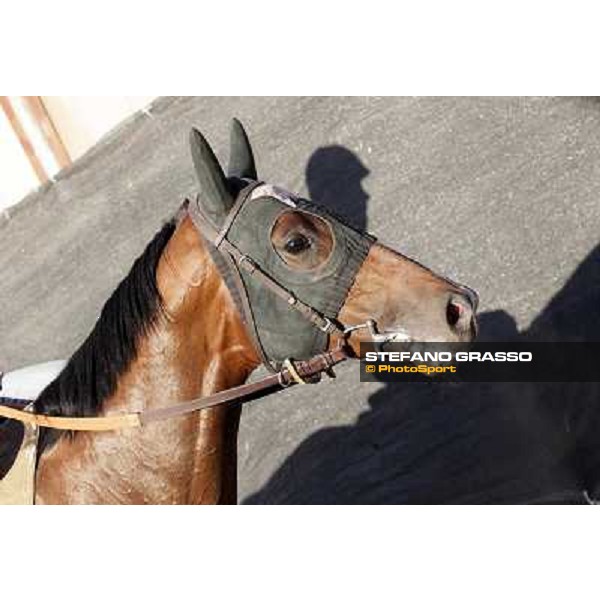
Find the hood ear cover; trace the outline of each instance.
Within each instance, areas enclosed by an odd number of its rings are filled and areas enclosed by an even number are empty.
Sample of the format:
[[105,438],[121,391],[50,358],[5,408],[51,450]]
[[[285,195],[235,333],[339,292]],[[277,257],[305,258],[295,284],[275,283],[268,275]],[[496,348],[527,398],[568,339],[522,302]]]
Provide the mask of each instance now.
[[[212,149],[204,136],[195,127],[190,134],[190,142],[192,157],[200,188],[199,203],[201,210],[217,229],[222,225],[234,202],[235,198],[230,185]],[[229,175],[236,178],[257,179],[256,169],[252,150],[246,132],[238,120],[234,119],[231,126],[230,143],[230,158]]]
[[248,179],[256,181],[258,178],[252,148],[247,135],[240,121],[234,118],[232,122],[230,134],[230,149],[229,176],[244,179]]

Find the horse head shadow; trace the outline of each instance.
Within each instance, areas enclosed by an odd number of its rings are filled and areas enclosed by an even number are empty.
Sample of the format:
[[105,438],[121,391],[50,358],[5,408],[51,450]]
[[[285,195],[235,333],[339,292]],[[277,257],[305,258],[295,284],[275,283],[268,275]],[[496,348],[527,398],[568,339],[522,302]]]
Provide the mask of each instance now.
[[351,150],[339,145],[332,145],[317,149],[311,156],[306,167],[306,180],[310,198],[317,203],[331,210],[341,217],[351,225],[362,231],[367,230],[368,220],[368,203],[369,197],[362,187],[362,181],[370,172],[359,158]]
[[[386,383],[368,397],[369,408],[352,425],[326,428],[313,433],[299,445],[259,491],[245,499],[246,503],[354,504],[387,503],[467,503],[586,502],[586,494],[593,497],[600,491],[600,419],[598,406],[598,383],[430,383]],[[480,315],[480,339],[486,341],[600,341],[600,244],[585,258],[567,282],[526,329],[519,331],[515,319],[502,309]],[[366,226],[368,197],[360,184],[368,170],[356,167],[363,163],[347,149],[333,147],[319,149],[308,162],[307,177],[311,196],[362,227]],[[358,394],[380,384],[361,384]]]

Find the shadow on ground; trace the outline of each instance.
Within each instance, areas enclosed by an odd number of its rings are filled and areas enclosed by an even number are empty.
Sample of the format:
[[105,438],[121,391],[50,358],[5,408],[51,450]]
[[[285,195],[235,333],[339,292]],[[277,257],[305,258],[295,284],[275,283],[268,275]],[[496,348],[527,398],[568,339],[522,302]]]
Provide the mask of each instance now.
[[[260,491],[246,499],[246,503],[584,503],[600,494],[600,416],[597,383],[433,383],[387,384],[368,399],[370,407],[353,425],[322,429],[305,440],[291,454]],[[480,318],[482,341],[600,341],[600,245],[586,257],[569,280],[525,331],[518,331],[514,319],[504,311],[485,312]],[[352,152],[338,145],[317,150],[307,165],[307,182],[312,199],[328,206],[359,227],[366,228],[368,197],[360,185],[368,170]]]

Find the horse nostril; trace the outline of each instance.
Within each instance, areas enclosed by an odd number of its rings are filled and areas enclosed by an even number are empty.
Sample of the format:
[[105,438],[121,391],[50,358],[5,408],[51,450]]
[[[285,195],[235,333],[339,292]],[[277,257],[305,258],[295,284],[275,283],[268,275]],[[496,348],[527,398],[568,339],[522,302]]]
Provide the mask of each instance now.
[[448,302],[446,309],[446,316],[448,324],[452,327],[456,326],[460,319],[462,311],[462,309],[459,305],[454,303],[451,298]]
[[446,318],[450,327],[459,329],[468,327],[470,323],[474,311],[473,300],[472,296],[469,294],[451,294],[446,307]]

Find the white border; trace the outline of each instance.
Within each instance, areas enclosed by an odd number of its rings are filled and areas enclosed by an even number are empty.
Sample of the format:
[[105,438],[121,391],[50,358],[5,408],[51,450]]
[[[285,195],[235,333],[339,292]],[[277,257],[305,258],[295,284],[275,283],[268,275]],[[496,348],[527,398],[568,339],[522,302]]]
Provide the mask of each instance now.
[[515,598],[571,598],[592,595],[597,586],[597,512],[581,507],[301,507],[175,508],[145,507],[122,508],[78,507],[61,508],[0,508],[3,525],[2,546],[2,595],[7,598],[115,599],[154,598],[236,598],[279,599],[336,598],[384,599],[453,598],[500,599]]
[[45,4],[24,0],[4,6],[0,39],[3,87],[13,94],[65,94],[162,95],[169,93],[203,95],[426,94],[442,95],[503,94],[597,94],[597,3],[574,1],[570,2],[513,0],[499,2],[422,0],[414,3],[373,0],[369,2],[304,0],[293,4],[272,1],[193,3],[174,0],[166,4],[106,1],[79,3],[62,0]]

